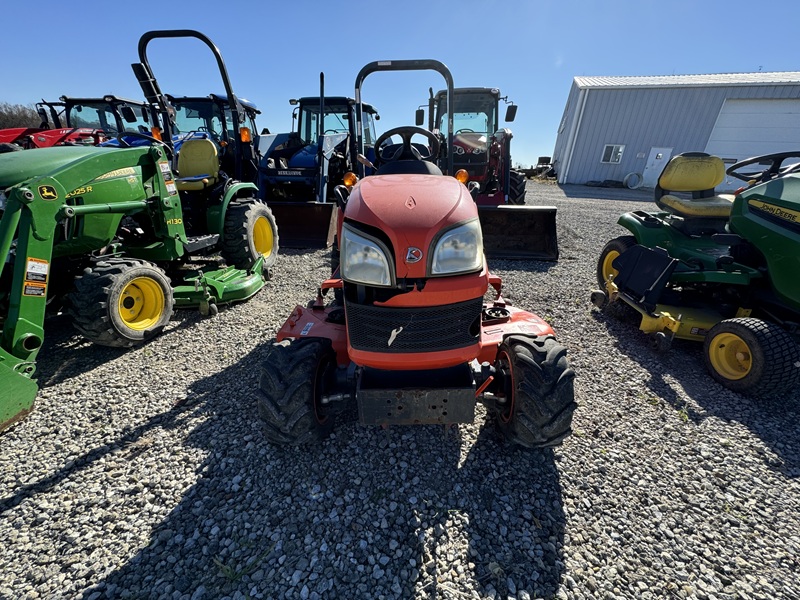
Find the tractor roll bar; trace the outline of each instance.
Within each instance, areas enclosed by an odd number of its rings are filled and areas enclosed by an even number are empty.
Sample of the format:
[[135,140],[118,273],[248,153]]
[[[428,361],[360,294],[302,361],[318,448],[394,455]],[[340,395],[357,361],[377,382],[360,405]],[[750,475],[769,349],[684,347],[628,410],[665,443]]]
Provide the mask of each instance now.
[[[380,71],[423,70],[434,70],[441,74],[445,80],[448,94],[447,101],[448,126],[447,147],[447,174],[453,175],[453,121],[454,99],[454,85],[452,75],[448,67],[438,60],[430,59],[414,59],[410,60],[376,61],[367,64],[359,72],[356,78],[355,87],[357,147],[355,151],[359,154],[365,155],[362,126],[363,118],[361,96],[361,87],[364,81],[369,74]],[[364,169],[363,165],[359,167],[362,177]]]

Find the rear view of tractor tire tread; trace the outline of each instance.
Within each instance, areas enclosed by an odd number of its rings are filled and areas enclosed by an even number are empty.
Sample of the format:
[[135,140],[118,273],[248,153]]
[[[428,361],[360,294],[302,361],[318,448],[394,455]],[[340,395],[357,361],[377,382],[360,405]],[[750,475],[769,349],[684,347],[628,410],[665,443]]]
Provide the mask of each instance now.
[[509,196],[508,200],[509,204],[520,205],[525,205],[526,187],[526,179],[525,174],[511,169],[510,173],[509,192]]
[[[703,355],[705,365],[712,377],[724,386],[734,391],[759,397],[764,397],[785,392],[800,386],[800,347],[790,334],[777,324],[754,318],[734,318],[721,321],[710,330],[705,339]],[[726,352],[725,343],[733,345],[730,352]],[[735,374],[738,368],[742,369],[741,374]],[[732,351],[737,351],[737,356],[731,355]]]
[[335,419],[333,415],[319,417],[317,412],[319,389],[325,367],[329,365],[336,365],[330,339],[320,338],[303,338],[295,340],[286,340],[273,344],[264,361],[261,371],[258,394],[258,412],[264,423],[265,436],[270,442],[281,445],[304,445],[318,443],[327,438],[332,431]]
[[226,212],[224,227],[224,237],[221,250],[222,256],[229,264],[241,269],[249,269],[258,258],[263,257],[263,272],[266,276],[274,266],[277,259],[279,244],[278,231],[274,215],[267,205],[254,199],[249,199],[230,204]]
[[500,434],[508,441],[529,448],[545,448],[559,445],[571,432],[573,414],[577,406],[574,397],[574,372],[569,366],[566,356],[567,350],[552,336],[513,335],[508,337],[499,348],[499,356],[508,358],[511,375],[511,405],[504,414],[496,413],[495,422]]
[[[160,334],[169,322],[173,312],[174,302],[172,286],[164,271],[153,264],[143,260],[113,257],[99,260],[91,267],[85,269],[83,275],[75,279],[74,290],[67,299],[67,312],[72,317],[74,327],[86,338],[95,344],[112,347],[132,347]],[[127,303],[131,303],[128,312],[122,312]]]

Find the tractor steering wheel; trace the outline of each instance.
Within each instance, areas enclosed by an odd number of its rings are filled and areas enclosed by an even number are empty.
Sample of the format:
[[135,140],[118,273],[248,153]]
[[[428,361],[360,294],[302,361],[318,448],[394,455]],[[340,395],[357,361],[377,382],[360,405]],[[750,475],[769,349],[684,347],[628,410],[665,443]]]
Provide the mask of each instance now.
[[[375,150],[376,155],[375,166],[399,160],[429,160],[439,155],[440,142],[437,136],[433,133],[423,128],[414,126],[402,126],[384,132],[375,142]],[[402,141],[402,146],[393,152],[392,156],[384,156],[381,145],[394,135],[398,135]],[[430,149],[428,156],[423,156],[417,148],[412,145],[411,140],[414,135],[422,135],[429,141]]]
[[[800,151],[789,151],[787,152],[775,153],[749,158],[738,162],[730,166],[726,171],[727,174],[738,179],[748,182],[755,180],[759,184],[784,175],[800,170]],[[766,169],[756,171],[741,173],[735,172],[746,166],[758,163],[770,163]],[[788,158],[797,158],[798,162],[782,169],[782,164]]]
[[475,133],[475,131],[471,129],[467,128],[463,128],[456,131],[455,134],[456,135],[464,133]]
[[132,147],[123,137],[134,137],[144,139],[154,144],[163,146],[168,158],[171,160],[173,155],[172,150],[166,143],[150,135],[139,132],[127,131],[115,137],[119,143],[120,147]]

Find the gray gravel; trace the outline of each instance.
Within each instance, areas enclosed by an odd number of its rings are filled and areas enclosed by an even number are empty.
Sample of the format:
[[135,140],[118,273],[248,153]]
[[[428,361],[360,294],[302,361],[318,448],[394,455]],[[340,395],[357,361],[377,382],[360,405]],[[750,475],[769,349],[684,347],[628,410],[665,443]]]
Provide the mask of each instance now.
[[559,206],[560,262],[493,262],[511,302],[548,318],[570,353],[580,405],[574,420],[575,434],[555,451],[525,451],[498,443],[480,407],[475,424],[446,429],[434,426],[377,428],[345,423],[323,446],[304,450],[275,448],[262,440],[254,396],[259,364],[277,329],[296,303],[304,303],[327,273],[327,253],[283,252],[273,281],[248,303],[224,309],[213,320],[180,310],[165,335],[132,352],[105,349],[82,342],[63,318],[50,321],[39,365],[41,389],[34,413],[0,438],[0,598],[270,598],[586,598],[778,599],[800,597],[800,392],[758,403],[718,386],[704,371],[699,345],[677,342],[668,356],[655,356],[634,323],[617,321],[597,312],[589,303],[598,253],[606,241],[624,232],[614,223],[621,211],[653,208],[645,192],[528,183],[528,202]]

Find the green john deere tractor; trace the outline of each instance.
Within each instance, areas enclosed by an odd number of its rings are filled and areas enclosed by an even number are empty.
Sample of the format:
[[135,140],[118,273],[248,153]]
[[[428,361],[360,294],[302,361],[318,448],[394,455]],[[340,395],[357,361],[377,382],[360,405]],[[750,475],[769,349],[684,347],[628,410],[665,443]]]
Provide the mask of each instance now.
[[[234,179],[221,172],[217,152],[211,139],[185,140],[176,159],[170,134],[162,141],[144,134],[135,134],[149,144],[135,147],[56,147],[0,154],[0,430],[23,417],[31,410],[37,391],[34,375],[36,357],[43,344],[45,312],[65,310],[80,333],[90,341],[105,346],[130,347],[154,337],[168,324],[174,307],[198,307],[203,314],[214,314],[219,304],[249,299],[264,286],[277,253],[277,229],[270,210],[259,200],[255,184]],[[152,105],[154,123],[161,121],[169,133],[168,105]],[[228,82],[218,51],[205,36],[192,31],[211,47]],[[184,32],[151,32],[142,39]],[[131,132],[119,144],[126,146]],[[227,266],[219,265],[219,254]]]
[[729,389],[746,394],[765,396],[790,390],[800,383],[800,173],[800,152],[786,152],[750,158],[730,166],[727,173],[748,183],[734,195],[717,195],[714,190],[723,181],[725,173],[722,159],[703,153],[686,153],[673,157],[660,176],[654,194],[660,212],[635,211],[623,214],[617,222],[632,233],[612,240],[604,246],[596,268],[601,290],[592,293],[592,303],[602,308],[621,301],[641,314],[640,329],[651,335],[656,350],[667,350],[673,338],[699,341],[704,343],[704,361],[713,378]]

